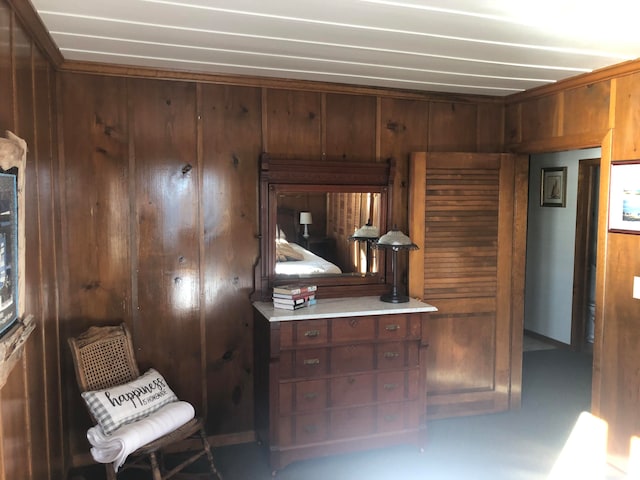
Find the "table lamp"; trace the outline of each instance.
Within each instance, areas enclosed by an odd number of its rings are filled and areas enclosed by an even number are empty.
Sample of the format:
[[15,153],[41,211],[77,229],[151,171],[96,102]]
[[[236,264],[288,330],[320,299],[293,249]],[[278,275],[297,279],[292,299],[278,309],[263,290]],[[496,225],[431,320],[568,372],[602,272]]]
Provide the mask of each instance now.
[[392,265],[393,283],[391,292],[386,294],[381,295],[380,300],[389,303],[405,303],[409,301],[409,296],[400,293],[398,284],[397,257],[398,251],[403,250],[417,250],[418,246],[412,242],[410,238],[395,227],[379,238],[377,242],[373,244],[374,248],[391,250],[392,256]]
[[308,225],[312,224],[312,216],[311,212],[307,212],[303,211],[304,212],[300,212],[300,224],[304,226],[304,230],[303,237],[308,240],[309,236],[308,229]]

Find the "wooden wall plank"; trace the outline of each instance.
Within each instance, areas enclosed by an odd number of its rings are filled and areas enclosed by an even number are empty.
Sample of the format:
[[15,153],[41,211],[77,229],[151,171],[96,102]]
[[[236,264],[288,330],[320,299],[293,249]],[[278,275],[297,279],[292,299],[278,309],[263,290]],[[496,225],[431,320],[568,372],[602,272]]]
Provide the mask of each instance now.
[[[430,103],[392,99],[381,99],[381,123],[380,128],[381,158],[395,158],[396,168],[393,187],[392,210],[388,221],[389,227],[395,225],[406,233],[409,227],[407,205],[408,200],[409,168],[409,152],[428,150],[429,111]],[[404,259],[399,260],[399,265]]]
[[318,155],[322,154],[321,135],[321,94],[316,92],[277,90],[269,89],[266,96],[267,130],[264,142],[266,151],[273,154]]
[[28,411],[26,399],[27,387],[25,379],[26,360],[24,356],[18,363],[8,378],[7,382],[0,392],[0,402],[2,406],[1,425],[0,430],[3,436],[2,443],[2,469],[6,480],[13,479],[21,479],[28,480],[32,478],[30,468],[29,426],[27,421]]
[[326,94],[326,142],[325,153],[331,157],[339,157],[347,159],[359,159],[373,162],[376,158],[376,98],[372,96],[349,95],[339,94]]
[[259,249],[257,207],[258,162],[261,146],[262,101],[260,88],[202,85],[203,177],[202,181],[203,239],[203,255],[201,266],[203,273],[206,363],[207,369],[204,377],[206,385],[208,431],[223,434],[253,430],[252,342],[251,307],[246,300],[253,288],[253,267]]
[[83,434],[90,425],[89,417],[79,395],[66,341],[93,325],[130,322],[131,287],[129,226],[130,222],[128,185],[129,169],[127,144],[128,128],[125,99],[126,83],[123,79],[104,77],[82,76],[63,74],[60,85],[60,102],[63,115],[61,140],[65,148],[65,158],[58,175],[60,180],[62,225],[61,230],[61,262],[60,315],[63,320],[60,331],[64,375],[62,382],[67,429],[78,434],[69,436],[69,451],[87,453],[87,444]]
[[[128,80],[131,126],[130,130],[135,158],[134,165],[135,193],[136,253],[137,312],[133,324],[133,334],[140,366],[143,371],[152,366],[162,373],[180,398],[190,402],[199,410],[203,408],[201,351],[199,339],[201,332],[200,326],[199,203],[198,188],[199,178],[196,137],[196,89],[195,84],[145,80]],[[129,209],[128,201],[122,208]]]
[[505,111],[503,104],[485,103],[479,103],[477,106],[477,139],[475,151],[481,152],[494,153],[504,151]]
[[11,44],[12,38],[12,12],[4,3],[0,3],[0,92],[2,93],[3,103],[2,108],[0,108],[0,131],[10,130],[14,130],[14,121],[13,117],[14,109],[13,72],[13,68]]
[[526,101],[521,104],[521,142],[528,142],[542,138],[553,138],[561,135],[561,127],[563,123],[560,113],[560,107],[562,94],[556,94]]
[[429,151],[472,152],[477,150],[478,127],[477,106],[473,104],[450,102],[431,102],[429,112],[429,120],[428,139]]
[[638,133],[640,125],[640,93],[640,73],[634,75],[630,75],[617,79],[615,103],[615,131],[613,139],[613,144],[612,161],[630,159],[636,159],[640,158],[640,139]]
[[[33,149],[37,164],[38,234],[40,245],[40,288],[38,294],[40,300],[42,340],[42,373],[41,380],[43,384],[46,409],[42,423],[34,422],[33,429],[46,443],[45,451],[34,452],[34,478],[48,478],[61,471],[63,454],[62,446],[61,401],[61,392],[59,378],[60,355],[59,326],[57,310],[56,250],[53,210],[53,164],[54,152],[51,108],[53,101],[52,70],[48,62],[39,51],[34,51],[34,77],[36,142]],[[31,410],[38,408],[37,403]]]
[[591,132],[604,132],[608,129],[610,96],[610,82],[599,82],[597,83],[568,90],[564,94],[563,134],[568,136],[583,134]]

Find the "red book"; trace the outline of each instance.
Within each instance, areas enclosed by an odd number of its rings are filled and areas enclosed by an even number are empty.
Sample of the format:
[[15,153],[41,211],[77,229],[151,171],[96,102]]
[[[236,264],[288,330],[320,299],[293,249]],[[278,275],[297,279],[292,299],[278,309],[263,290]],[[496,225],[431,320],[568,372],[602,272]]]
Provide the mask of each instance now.
[[281,285],[273,288],[273,294],[281,294],[294,295],[314,292],[318,289],[316,285],[291,284],[289,285]]

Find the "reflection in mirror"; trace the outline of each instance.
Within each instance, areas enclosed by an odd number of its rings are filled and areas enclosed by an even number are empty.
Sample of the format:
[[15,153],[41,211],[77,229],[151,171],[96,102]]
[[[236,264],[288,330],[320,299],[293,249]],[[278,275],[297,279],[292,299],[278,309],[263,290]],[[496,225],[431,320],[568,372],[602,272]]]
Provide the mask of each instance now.
[[[381,210],[382,196],[379,191],[291,191],[277,193],[276,231],[275,246],[276,253],[275,272],[277,276],[332,276],[339,275],[360,276],[375,275],[379,270],[379,260],[380,252],[370,248],[370,240],[358,238],[354,241],[353,234],[367,224],[379,228],[382,220]],[[308,236],[304,235],[307,230]]]
[[[307,158],[292,156],[276,156],[264,152],[260,159],[260,199],[259,208],[260,230],[260,253],[255,270],[255,292],[251,297],[263,300],[270,300],[275,286],[309,279],[319,287],[318,298],[333,298],[366,295],[376,295],[387,290],[391,278],[388,259],[384,251],[374,251],[370,248],[367,256],[367,242],[360,239],[361,235],[353,235],[363,226],[370,222],[381,232],[386,231],[391,202],[395,165],[393,159],[370,161],[362,159],[329,158],[325,157]],[[303,270],[305,255],[314,255],[312,262]],[[325,266],[316,269],[318,262]]]

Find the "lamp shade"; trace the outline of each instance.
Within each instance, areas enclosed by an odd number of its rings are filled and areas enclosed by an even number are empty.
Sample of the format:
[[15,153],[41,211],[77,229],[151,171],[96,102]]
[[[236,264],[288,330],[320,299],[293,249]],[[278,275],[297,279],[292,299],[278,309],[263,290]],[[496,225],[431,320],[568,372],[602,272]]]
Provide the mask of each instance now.
[[380,237],[377,242],[377,246],[380,248],[388,248],[407,249],[414,250],[418,248],[416,244],[413,243],[409,237],[402,232],[396,229],[393,229],[388,232]]
[[357,229],[352,236],[355,238],[369,238],[374,239],[379,236],[379,228],[368,224]]
[[307,225],[312,224],[312,216],[311,212],[300,212],[300,224],[303,225]]

